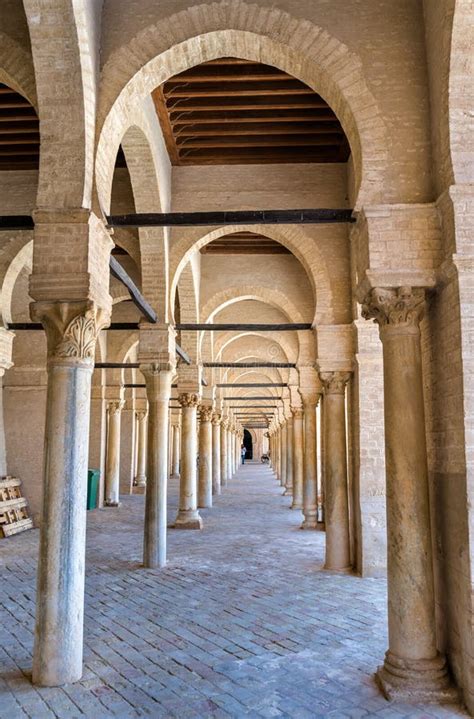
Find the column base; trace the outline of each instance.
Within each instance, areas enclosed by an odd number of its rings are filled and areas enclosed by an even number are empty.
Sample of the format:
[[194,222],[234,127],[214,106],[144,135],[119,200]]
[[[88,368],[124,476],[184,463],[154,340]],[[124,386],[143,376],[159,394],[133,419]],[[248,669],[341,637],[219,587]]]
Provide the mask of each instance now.
[[293,493],[291,489],[286,488],[282,496],[292,496]]
[[317,523],[316,516],[305,516],[305,517],[301,525],[300,529],[309,530],[316,530],[317,528]]
[[172,473],[170,476],[170,479],[180,479],[180,475],[176,473]]
[[303,507],[302,502],[297,501],[293,500],[293,502],[291,506],[291,509],[300,510],[302,510]]
[[145,487],[146,485],[146,476],[142,475],[138,475],[135,479],[133,485],[135,487]]
[[105,500],[104,502],[104,506],[109,507],[113,507],[117,508],[121,506],[121,502],[119,501]]
[[414,703],[431,703],[452,704],[459,702],[459,696],[457,690],[452,684],[444,656],[438,654],[434,659],[418,660],[401,659],[387,650],[385,657],[384,665],[379,668],[375,676],[376,681],[385,697],[389,700]]
[[191,510],[187,511],[183,510],[180,510],[176,518],[175,522],[173,526],[176,529],[180,529],[201,530],[203,525],[202,519],[199,514],[198,510]]

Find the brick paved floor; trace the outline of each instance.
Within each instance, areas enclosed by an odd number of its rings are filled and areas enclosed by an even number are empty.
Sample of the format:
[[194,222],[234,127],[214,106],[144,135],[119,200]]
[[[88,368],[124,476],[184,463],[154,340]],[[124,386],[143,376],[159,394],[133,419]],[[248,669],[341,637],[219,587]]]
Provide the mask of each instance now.
[[[60,688],[40,688],[30,685],[35,569],[38,534],[36,530],[0,542],[2,577],[0,597],[0,719],[75,717],[98,719],[109,717],[236,717],[314,719],[321,717],[443,717],[466,716],[459,708],[405,706],[384,701],[371,678],[386,648],[385,581],[322,572],[324,537],[320,532],[299,532],[300,514],[290,509],[268,467],[246,464],[215,504],[214,509],[202,512],[205,525],[203,532],[169,531],[169,567],[159,572],[140,568],[144,496],[125,497],[121,508],[88,512],[85,644],[85,670],[82,682]],[[177,483],[170,484],[170,519],[175,518]]]

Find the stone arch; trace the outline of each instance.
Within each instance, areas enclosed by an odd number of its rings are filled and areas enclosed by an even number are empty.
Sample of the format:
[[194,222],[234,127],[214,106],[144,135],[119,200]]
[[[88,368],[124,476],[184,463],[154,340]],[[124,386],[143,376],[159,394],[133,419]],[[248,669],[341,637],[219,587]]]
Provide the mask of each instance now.
[[107,147],[128,123],[129,108],[175,74],[209,60],[227,56],[234,56],[275,66],[292,75],[314,89],[326,100],[338,117],[350,143],[354,169],[354,194],[358,205],[387,201],[386,174],[390,169],[387,134],[382,114],[366,82],[361,59],[327,31],[306,20],[300,20],[274,7],[263,7],[240,0],[221,0],[181,11],[138,33],[128,43],[111,54],[104,66],[101,81],[101,96],[96,171],[96,181],[101,207],[106,208],[113,161]]
[[[199,313],[198,296],[194,273],[190,262],[188,262],[181,274],[178,289],[180,308],[180,318],[182,323],[195,323],[199,322]],[[198,362],[199,336],[199,332],[181,331],[180,335],[182,348],[188,353],[193,363]]]
[[279,226],[259,225],[250,227],[245,225],[233,225],[215,229],[203,236],[193,239],[188,236],[183,238],[174,244],[171,268],[171,303],[174,295],[176,285],[183,267],[191,255],[212,241],[231,233],[245,231],[250,229],[278,242],[290,250],[303,267],[313,290],[313,299],[315,308],[314,317],[314,322],[318,324],[330,324],[334,322],[334,293],[331,283],[330,273],[323,254],[314,239],[309,237],[300,226]]
[[12,320],[12,300],[15,284],[22,270],[27,264],[31,264],[33,255],[33,245],[32,232],[15,232],[2,248],[0,254],[0,304],[3,324],[9,324]]
[[474,182],[474,142],[472,120],[472,79],[474,72],[474,57],[473,53],[474,39],[474,8],[471,0],[455,0],[451,42],[449,78],[449,132],[452,175],[454,182],[460,184],[464,183],[469,184]]
[[34,66],[31,55],[13,39],[5,33],[0,32],[0,81],[25,97],[37,111],[38,103],[36,91]]
[[[223,337],[218,337],[214,345],[214,355],[217,359],[233,342],[248,337],[253,337],[261,339],[265,339],[280,347],[286,358],[286,361],[292,361],[289,359],[295,355],[295,347],[291,347],[291,344],[287,340],[284,333],[272,332],[262,332],[251,330],[253,331],[240,332],[229,337],[225,333]],[[298,353],[297,346],[296,347],[296,357]]]

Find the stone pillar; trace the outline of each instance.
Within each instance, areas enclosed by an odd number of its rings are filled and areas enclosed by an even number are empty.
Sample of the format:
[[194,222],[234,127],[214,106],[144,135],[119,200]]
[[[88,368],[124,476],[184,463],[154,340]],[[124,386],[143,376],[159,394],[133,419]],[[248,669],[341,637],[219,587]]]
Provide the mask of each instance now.
[[227,466],[227,476],[229,480],[233,478],[232,454],[233,454],[232,449],[233,434],[232,431],[232,425],[229,423],[227,430],[227,450],[226,454]]
[[7,462],[6,451],[5,432],[2,383],[5,370],[12,367],[12,344],[14,336],[13,332],[9,331],[0,326],[0,476],[7,475]]
[[351,564],[350,551],[347,458],[345,405],[345,387],[350,375],[342,372],[325,372],[320,375],[325,388],[324,401],[325,448],[326,455],[324,485],[325,507],[326,549],[325,568],[333,570],[344,570],[349,568]]
[[221,492],[221,448],[220,444],[221,440],[221,433],[220,429],[221,421],[221,417],[219,413],[213,413],[212,418],[212,491],[214,495],[219,495]]
[[48,383],[45,434],[43,504],[37,582],[36,619],[33,664],[33,683],[45,686],[56,686],[80,680],[82,673],[85,545],[87,477],[91,382],[98,331],[109,321],[109,314],[96,308],[90,301],[65,302],[52,302],[42,301],[32,305],[32,321],[41,321],[46,331],[48,350]]
[[221,421],[221,441],[220,445],[221,463],[221,487],[226,487],[228,479],[227,456],[227,429],[229,420],[224,416]]
[[147,482],[145,500],[145,514],[143,560],[144,566],[148,568],[164,567],[166,563],[167,545],[167,498],[169,429],[168,412],[174,363],[163,363],[140,364],[140,369],[145,378],[148,406],[147,469]]
[[107,448],[106,463],[105,486],[105,506],[112,507],[119,507],[120,452],[121,413],[124,406],[124,399],[109,401],[107,409],[108,415]]
[[142,409],[135,412],[137,422],[138,432],[137,455],[137,471],[134,481],[134,485],[138,487],[146,487],[146,466],[147,444],[147,417],[148,413],[146,409]]
[[198,507],[207,508],[212,507],[212,491],[213,487],[212,478],[212,427],[211,423],[213,411],[211,407],[201,405],[200,410],[199,445],[199,474],[198,497]]
[[178,529],[202,529],[202,521],[197,508],[197,407],[199,403],[199,395],[192,393],[179,394],[178,401],[182,408],[181,466],[180,482],[179,508],[174,527]]
[[388,557],[388,611],[389,645],[384,664],[377,673],[377,679],[385,695],[390,699],[420,703],[450,701],[456,696],[451,688],[445,658],[437,652],[433,568],[429,501],[420,333],[419,323],[424,309],[424,290],[416,288],[402,287],[397,289],[373,289],[365,301],[362,312],[365,318],[375,318],[379,326],[383,349],[384,371],[384,400],[387,500]]
[[304,413],[304,452],[303,475],[303,508],[304,520],[301,527],[303,529],[317,529],[317,443],[316,408],[320,395],[319,393],[303,395]]
[[172,477],[177,478],[180,476],[180,455],[181,433],[180,425],[176,422],[173,426],[172,456]]
[[292,496],[293,492],[293,419],[288,417],[286,424],[286,432],[287,436],[286,449],[286,478],[284,495],[288,496]]
[[291,410],[293,417],[293,496],[292,509],[303,509],[303,486],[304,464],[304,445],[303,441],[304,421],[304,412],[302,408],[293,407]]
[[287,472],[287,426],[286,421],[281,425],[280,456],[280,482],[281,486],[286,488]]

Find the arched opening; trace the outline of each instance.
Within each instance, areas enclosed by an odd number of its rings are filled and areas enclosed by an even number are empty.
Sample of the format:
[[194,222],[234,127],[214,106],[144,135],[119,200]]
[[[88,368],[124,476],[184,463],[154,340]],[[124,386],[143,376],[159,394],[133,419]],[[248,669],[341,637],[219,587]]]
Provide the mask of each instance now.
[[244,429],[243,444],[246,450],[245,460],[253,460],[253,441],[251,433],[248,429]]

